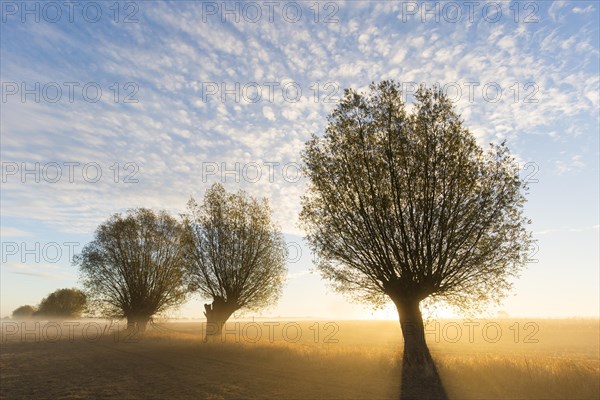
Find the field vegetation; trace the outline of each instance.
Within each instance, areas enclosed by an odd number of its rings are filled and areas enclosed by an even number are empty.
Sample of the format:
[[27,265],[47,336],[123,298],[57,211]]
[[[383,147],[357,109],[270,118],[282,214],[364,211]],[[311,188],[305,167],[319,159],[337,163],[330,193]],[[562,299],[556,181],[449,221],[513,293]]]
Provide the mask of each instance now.
[[[0,398],[61,398],[112,397],[148,399],[158,398],[257,399],[346,399],[401,398],[400,387],[402,372],[402,338],[399,324],[394,321],[329,321],[231,320],[225,327],[222,338],[205,343],[205,323],[155,321],[143,336],[133,336],[125,331],[125,323],[89,321],[71,322],[39,322],[3,321],[0,364],[2,379]],[[426,332],[429,347],[448,397],[454,399],[595,399],[600,397],[599,321],[591,319],[553,320],[524,320],[501,319],[497,320],[428,320]]]

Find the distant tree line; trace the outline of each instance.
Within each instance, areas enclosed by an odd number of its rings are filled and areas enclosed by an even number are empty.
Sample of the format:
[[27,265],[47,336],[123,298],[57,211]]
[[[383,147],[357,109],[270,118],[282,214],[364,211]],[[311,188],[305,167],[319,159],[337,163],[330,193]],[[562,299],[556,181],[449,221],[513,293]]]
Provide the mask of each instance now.
[[44,298],[37,307],[29,305],[20,306],[12,312],[12,317],[15,319],[41,318],[48,319],[72,319],[81,317],[87,305],[87,297],[81,290],[73,288],[66,288],[64,289],[59,289]]

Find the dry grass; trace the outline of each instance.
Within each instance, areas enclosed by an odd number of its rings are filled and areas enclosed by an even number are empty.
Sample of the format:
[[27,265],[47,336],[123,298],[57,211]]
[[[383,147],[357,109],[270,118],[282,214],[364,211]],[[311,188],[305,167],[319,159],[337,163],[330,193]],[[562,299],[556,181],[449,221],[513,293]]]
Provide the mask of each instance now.
[[[288,330],[288,338],[295,338],[294,331],[299,327],[302,334],[295,343],[284,339],[285,321],[278,321],[280,325],[274,326],[271,337],[262,321],[263,336],[257,341],[247,322],[231,323],[224,343],[203,343],[201,323],[162,323],[150,329],[142,340],[130,341],[121,333],[117,339],[111,331],[95,341],[85,340],[80,326],[73,333],[71,342],[66,336],[55,342],[45,340],[42,323],[38,337],[31,333],[25,339],[14,333],[8,334],[4,324],[0,361],[1,385],[0,398],[68,398],[111,397],[149,399],[154,398],[205,398],[209,399],[254,398],[282,399],[287,398],[398,398],[401,373],[400,361],[402,344],[398,323],[391,321],[341,321],[325,327],[326,321],[299,322]],[[450,321],[462,326],[463,334],[457,341],[449,328],[431,329],[428,335],[431,351],[450,399],[596,399],[600,398],[599,331],[598,320],[552,320],[534,321],[540,329],[533,337],[538,343],[523,343],[523,324],[530,321],[499,321],[502,334],[494,343],[488,342],[478,329],[470,339],[463,321]],[[515,341],[515,322],[519,323],[521,334]],[[338,341],[324,344],[326,333]],[[452,342],[446,341],[443,329]]]

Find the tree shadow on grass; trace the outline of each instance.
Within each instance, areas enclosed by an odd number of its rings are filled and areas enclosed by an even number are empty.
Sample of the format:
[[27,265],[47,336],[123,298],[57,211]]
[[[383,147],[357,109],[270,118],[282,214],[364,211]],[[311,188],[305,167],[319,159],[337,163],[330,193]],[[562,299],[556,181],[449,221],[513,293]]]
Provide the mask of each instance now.
[[401,384],[400,391],[400,400],[449,400],[434,362],[429,351],[427,349],[425,353],[420,353],[418,357],[412,356],[404,354],[403,358]]

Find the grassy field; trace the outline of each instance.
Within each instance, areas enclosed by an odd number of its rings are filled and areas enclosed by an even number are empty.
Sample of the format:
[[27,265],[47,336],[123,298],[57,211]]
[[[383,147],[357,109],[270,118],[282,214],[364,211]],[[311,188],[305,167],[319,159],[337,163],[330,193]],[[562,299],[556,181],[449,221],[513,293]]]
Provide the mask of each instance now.
[[[58,398],[103,398],[148,399],[187,398],[204,399],[349,399],[400,398],[402,343],[399,324],[393,321],[300,321],[259,320],[230,322],[222,342],[203,343],[204,324],[197,322],[158,322],[150,328],[144,337],[130,336],[118,331],[123,325],[100,322],[55,323],[3,321],[0,361],[0,397],[5,399]],[[600,399],[600,332],[598,320],[442,320],[429,322],[427,340],[449,399]]]

